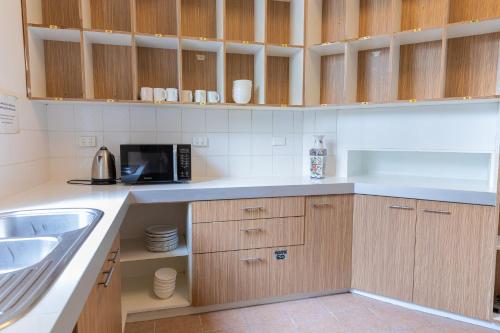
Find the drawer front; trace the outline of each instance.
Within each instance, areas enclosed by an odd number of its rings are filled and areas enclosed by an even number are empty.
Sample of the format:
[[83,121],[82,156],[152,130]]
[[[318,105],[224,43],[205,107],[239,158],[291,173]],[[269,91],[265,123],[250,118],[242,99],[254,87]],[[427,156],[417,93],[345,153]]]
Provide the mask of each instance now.
[[244,220],[266,218],[304,216],[304,209],[305,201],[304,197],[286,197],[284,198],[268,198],[254,199],[232,200],[206,201],[194,202],[192,205],[192,215],[193,223],[215,222],[224,221]]
[[300,245],[304,243],[304,217],[290,217],[288,218],[282,218],[250,220],[204,223],[193,225],[193,253],[204,253],[248,249],[295,245]]

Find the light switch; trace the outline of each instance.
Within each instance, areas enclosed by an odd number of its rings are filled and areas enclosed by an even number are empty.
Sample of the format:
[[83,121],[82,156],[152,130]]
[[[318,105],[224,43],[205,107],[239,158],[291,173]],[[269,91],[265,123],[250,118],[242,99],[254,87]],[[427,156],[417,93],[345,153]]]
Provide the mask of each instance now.
[[207,147],[208,145],[208,137],[194,136],[192,139],[192,146],[197,147]]
[[79,140],[79,146],[82,147],[96,147],[96,137],[94,136],[81,136]]
[[286,146],[286,137],[273,137],[273,140],[272,145],[275,146]]

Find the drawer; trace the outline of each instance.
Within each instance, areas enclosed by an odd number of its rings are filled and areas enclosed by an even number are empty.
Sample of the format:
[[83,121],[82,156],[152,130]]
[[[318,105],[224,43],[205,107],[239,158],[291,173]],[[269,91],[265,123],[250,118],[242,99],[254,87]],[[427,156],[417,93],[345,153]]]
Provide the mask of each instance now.
[[204,253],[248,249],[295,245],[300,245],[304,243],[304,217],[289,217],[283,218],[248,220],[222,222],[202,223],[193,225],[193,253]]
[[243,220],[267,218],[304,216],[305,197],[285,197],[283,198],[266,198],[252,199],[232,200],[204,201],[194,202],[192,205],[192,217],[193,223],[216,222],[224,221]]

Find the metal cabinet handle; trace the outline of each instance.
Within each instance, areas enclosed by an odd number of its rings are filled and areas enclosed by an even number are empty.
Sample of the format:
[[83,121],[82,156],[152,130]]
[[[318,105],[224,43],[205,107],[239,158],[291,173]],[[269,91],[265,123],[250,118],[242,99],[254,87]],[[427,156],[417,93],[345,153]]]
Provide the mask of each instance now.
[[109,287],[115,269],[115,265],[113,265],[110,270],[104,272],[101,274],[107,275],[105,281],[103,282],[98,283],[98,285],[102,285],[106,288]]
[[445,215],[451,215],[451,212],[442,210],[436,210],[426,209],[421,210],[426,213],[440,214]]
[[247,262],[247,263],[254,262],[260,262],[264,260],[260,257],[252,257],[250,258],[244,258],[240,259],[240,261]]
[[108,263],[109,262],[117,263],[116,262],[119,256],[121,251],[119,247],[116,251],[111,252],[112,255],[113,253],[113,257],[110,259],[108,259]]
[[241,232],[260,232],[264,230],[261,228],[249,228],[247,229],[240,229]]
[[264,210],[264,207],[262,206],[257,206],[255,207],[246,207],[240,208],[244,211],[248,212],[259,211]]
[[332,204],[324,203],[321,203],[317,204],[313,204],[313,207],[316,208],[332,207],[333,206]]
[[389,206],[390,209],[394,209],[409,210],[413,210],[413,208],[408,206],[398,205],[393,205]]

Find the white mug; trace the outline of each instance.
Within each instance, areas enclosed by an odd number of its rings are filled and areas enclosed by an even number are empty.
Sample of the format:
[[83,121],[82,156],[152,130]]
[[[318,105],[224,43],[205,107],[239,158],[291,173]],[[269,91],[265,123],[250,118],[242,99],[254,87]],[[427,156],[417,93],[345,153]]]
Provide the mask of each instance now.
[[184,103],[191,103],[193,100],[193,95],[191,90],[182,90],[181,93],[181,102]]
[[169,102],[177,102],[178,100],[178,90],[175,88],[167,88],[166,91],[166,100]]
[[153,100],[153,88],[147,87],[141,87],[140,97],[142,101],[147,101],[152,102]]
[[166,90],[162,88],[154,88],[154,102],[156,103],[165,101],[167,96],[166,95]]
[[215,91],[210,91],[207,93],[207,97],[208,103],[219,103],[220,101],[220,95]]
[[195,90],[195,101],[196,103],[205,104],[207,100],[207,94],[206,90]]

